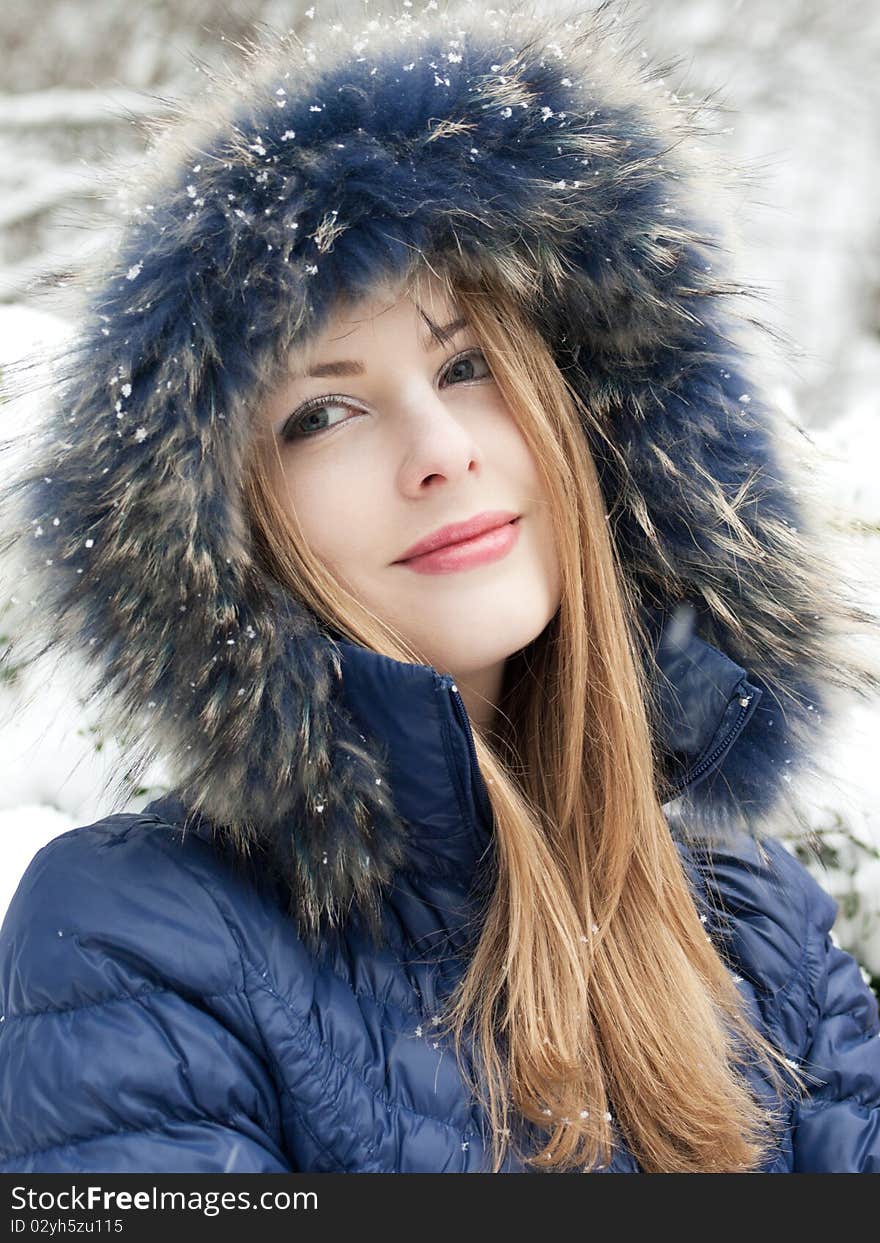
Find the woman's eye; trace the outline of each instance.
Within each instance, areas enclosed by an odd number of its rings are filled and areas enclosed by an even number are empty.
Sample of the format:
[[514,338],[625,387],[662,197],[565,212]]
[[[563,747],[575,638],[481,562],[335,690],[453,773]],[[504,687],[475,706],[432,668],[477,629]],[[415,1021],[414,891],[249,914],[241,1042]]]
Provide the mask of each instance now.
[[[446,377],[465,381],[488,378],[491,373],[482,350],[478,349],[473,349],[453,360],[445,373]],[[484,373],[475,375],[467,373],[473,371],[473,362],[475,358],[481,360],[480,365],[484,368]],[[466,374],[461,374],[462,369]],[[479,373],[479,364],[477,369]]]
[[317,401],[300,413],[294,416],[287,422],[282,430],[282,439],[289,440],[317,435],[339,424],[322,423],[323,412],[333,410],[345,411],[355,409],[339,399],[331,397]]
[[[286,440],[304,439],[317,436],[346,421],[343,417],[335,423],[325,421],[325,411],[358,412],[343,396],[329,396],[316,400],[291,417],[281,430],[281,439]],[[492,374],[481,349],[473,349],[454,359],[443,374],[443,378],[454,383],[486,379]]]

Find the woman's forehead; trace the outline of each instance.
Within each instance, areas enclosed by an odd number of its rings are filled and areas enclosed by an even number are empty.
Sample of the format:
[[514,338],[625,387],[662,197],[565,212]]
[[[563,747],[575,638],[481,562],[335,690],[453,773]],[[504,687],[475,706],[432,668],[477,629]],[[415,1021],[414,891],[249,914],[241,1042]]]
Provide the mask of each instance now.
[[425,340],[437,339],[438,330],[451,327],[464,317],[456,302],[439,282],[431,286],[426,286],[424,282],[413,288],[401,282],[393,286],[383,285],[358,298],[341,300],[332,308],[321,330],[304,340],[296,342],[288,350],[288,367],[292,375],[304,375],[323,351],[356,334],[358,330],[397,307],[403,302],[409,302],[423,327]]

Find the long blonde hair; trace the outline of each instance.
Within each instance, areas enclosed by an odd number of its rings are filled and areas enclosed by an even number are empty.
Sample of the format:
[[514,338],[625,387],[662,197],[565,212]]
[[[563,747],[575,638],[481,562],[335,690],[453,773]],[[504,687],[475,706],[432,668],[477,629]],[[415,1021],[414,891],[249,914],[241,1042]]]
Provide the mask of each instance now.
[[[579,420],[579,403],[549,349],[515,299],[473,261],[458,268],[429,266],[476,332],[492,372],[544,476],[563,581],[561,608],[542,634],[507,663],[496,729],[490,734],[472,725],[478,760],[490,794],[496,847],[492,883],[478,939],[436,1031],[453,1036],[461,1072],[489,1114],[494,1173],[511,1148],[517,1114],[539,1127],[545,1141],[538,1152],[517,1154],[539,1170],[573,1170],[611,1161],[610,1114],[645,1172],[736,1172],[756,1169],[768,1159],[788,1111],[761,1105],[750,1090],[740,1064],[751,1057],[762,1064],[779,1095],[798,1095],[804,1080],[751,1023],[727,965],[706,933],[664,811],[650,724],[650,686],[638,646],[645,638],[610,534],[597,472]],[[362,605],[309,551],[295,519],[278,495],[270,439],[256,437],[243,486],[256,547],[268,570],[317,615],[350,640],[395,659],[423,664],[404,638]],[[424,265],[416,260],[400,287],[417,297]],[[461,1060],[465,1041],[479,1070],[472,1079]]]

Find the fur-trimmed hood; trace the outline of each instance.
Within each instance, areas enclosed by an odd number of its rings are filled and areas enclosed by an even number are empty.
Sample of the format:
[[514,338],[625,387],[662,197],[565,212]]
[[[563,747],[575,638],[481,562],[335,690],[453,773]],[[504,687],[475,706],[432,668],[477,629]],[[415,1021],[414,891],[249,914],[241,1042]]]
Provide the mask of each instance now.
[[[502,277],[515,257],[537,269],[543,294],[531,307],[536,326],[565,355],[566,375],[602,421],[613,455],[594,446],[621,564],[653,630],[665,700],[662,748],[682,780],[670,818],[695,833],[735,825],[766,831],[781,805],[788,774],[814,757],[833,665],[828,604],[776,420],[758,389],[736,285],[723,274],[723,231],[710,209],[714,169],[698,165],[697,105],[676,96],[613,9],[551,16],[521,5],[502,14],[465,3],[398,16],[316,23],[307,40],[267,37],[228,76],[217,75],[156,140],[150,167],[116,248],[84,290],[84,310],[76,342],[57,363],[59,399],[31,464],[4,498],[30,559],[47,646],[84,651],[142,765],[157,752],[168,758],[186,804],[266,851],[288,877],[292,910],[307,924],[374,907],[381,887],[408,856],[407,796],[394,747],[444,679],[428,666],[408,667],[337,640],[259,568],[244,517],[240,489],[252,410],[291,343],[319,331],[336,294],[358,295],[413,255],[452,247],[496,260]],[[401,715],[369,716],[372,692],[381,684],[407,705]],[[430,759],[444,743],[438,731],[427,744]],[[367,688],[346,701],[346,681]]]

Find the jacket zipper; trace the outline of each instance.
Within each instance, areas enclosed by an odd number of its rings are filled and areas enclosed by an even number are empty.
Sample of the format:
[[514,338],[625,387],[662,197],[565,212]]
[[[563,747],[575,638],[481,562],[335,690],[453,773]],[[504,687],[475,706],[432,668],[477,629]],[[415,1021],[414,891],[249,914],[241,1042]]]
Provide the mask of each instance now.
[[705,772],[732,744],[744,726],[749,715],[749,707],[756,694],[760,698],[761,691],[749,686],[749,694],[743,694],[743,682],[737,688],[733,696],[739,699],[740,710],[730,728],[709,754],[700,759],[696,764],[675,782],[671,788],[670,794],[677,797],[679,793]]
[[[744,726],[749,715],[749,709],[755,694],[760,698],[761,692],[743,681],[739,684],[732,697],[739,700],[740,710],[730,728],[712,750],[675,782],[671,788],[670,797],[677,797],[679,793],[704,773],[732,745]],[[468,715],[459,691],[451,675],[442,675],[444,684],[450,691],[456,714],[465,734],[469,750],[472,779],[475,781],[483,814],[488,825],[492,822],[491,805],[483,776],[479,766]],[[742,693],[747,686],[749,693]]]
[[476,783],[482,813],[487,825],[491,825],[493,819],[491,805],[483,776],[479,766],[472,730],[466,709],[459,691],[451,675],[442,675],[444,684],[450,691],[456,714],[465,734],[469,750],[472,781]]

